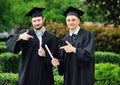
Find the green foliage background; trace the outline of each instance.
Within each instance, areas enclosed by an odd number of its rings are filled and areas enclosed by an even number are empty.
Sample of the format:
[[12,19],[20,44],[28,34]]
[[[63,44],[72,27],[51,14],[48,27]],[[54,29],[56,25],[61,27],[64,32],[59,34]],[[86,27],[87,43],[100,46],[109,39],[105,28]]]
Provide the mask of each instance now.
[[[104,23],[109,21],[109,23],[113,23],[120,25],[120,16],[119,11],[120,13],[120,6],[119,8],[120,2],[119,0],[103,0],[105,1],[100,0],[96,1],[97,0],[48,0],[50,1],[46,0],[0,0],[0,31],[7,30],[9,30],[15,26],[18,25],[24,28],[28,28],[28,27],[30,23],[28,18],[24,16],[30,9],[37,6],[38,7],[43,7],[47,9],[43,13],[45,17],[47,22],[51,22],[51,21],[59,23],[65,23],[64,16],[62,16],[63,11],[69,6],[73,6],[81,9],[85,12],[84,16],[82,18],[82,22],[87,21],[97,22],[101,22]],[[116,4],[113,4],[114,3]]]
[[0,16],[1,14],[0,19],[0,30],[9,30],[16,25],[19,25],[23,27],[27,27],[27,29],[30,23],[27,17],[24,16],[26,13],[34,7],[41,7],[46,8],[46,9],[43,14],[44,14],[44,15],[46,19],[46,21],[50,21],[49,22],[51,21],[62,22],[64,17],[62,15],[63,10],[65,10],[68,6],[72,5],[73,6],[79,7],[80,4],[77,3],[81,1],[77,0],[48,0],[50,1],[46,0],[1,0],[0,3]]

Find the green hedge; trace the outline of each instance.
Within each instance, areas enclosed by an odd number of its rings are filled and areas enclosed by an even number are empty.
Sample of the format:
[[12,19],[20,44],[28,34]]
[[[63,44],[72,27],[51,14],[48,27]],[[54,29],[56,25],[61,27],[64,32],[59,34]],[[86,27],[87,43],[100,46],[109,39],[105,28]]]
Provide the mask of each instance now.
[[[0,85],[18,85],[18,74],[8,73],[4,73],[0,74]],[[61,76],[54,76],[54,78],[55,82],[54,80],[55,85],[63,85],[63,77]]]
[[0,53],[8,52],[7,46],[6,46],[5,42],[1,41],[3,42],[0,42]]
[[[101,64],[96,64],[95,67],[95,80],[96,80],[94,85],[120,85],[120,77],[119,79],[120,71],[120,67],[114,64],[106,63],[99,63]],[[18,74],[8,73],[1,73],[0,76],[0,85],[17,85],[18,81]],[[58,75],[54,75],[55,82],[54,80],[55,84],[56,85],[63,85],[63,77]]]
[[3,45],[5,45],[5,42],[4,41],[0,41],[0,46]]
[[96,64],[95,68],[96,66],[95,71],[95,76],[96,82],[95,80],[95,85],[120,85],[120,76],[119,78],[120,74],[120,67],[116,65],[108,63],[103,63],[105,64],[101,63],[100,64]]
[[19,60],[19,56],[12,53],[7,52],[5,53],[1,53],[0,56],[0,66],[2,71],[0,72],[4,73],[8,72],[7,73],[9,72],[16,73],[18,72]]
[[95,52],[95,62],[98,63],[103,63],[110,62],[108,63],[118,64],[120,67],[120,55],[112,52],[102,52],[99,51]]
[[0,53],[8,52],[8,50],[6,46],[4,45],[0,45]]
[[63,76],[60,76],[58,73],[58,68],[57,67],[53,67],[54,79],[54,81],[55,85],[63,85]]
[[0,85],[18,85],[18,74],[8,73],[4,73],[0,74]]
[[54,84],[57,85],[63,85],[63,77],[59,75],[55,75],[57,76],[54,76]]

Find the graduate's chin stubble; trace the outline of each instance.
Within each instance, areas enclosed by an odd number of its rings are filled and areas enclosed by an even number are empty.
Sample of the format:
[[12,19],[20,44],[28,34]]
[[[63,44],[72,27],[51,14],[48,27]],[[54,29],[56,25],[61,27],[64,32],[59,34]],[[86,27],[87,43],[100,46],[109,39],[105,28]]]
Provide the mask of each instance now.
[[40,28],[36,28],[34,29],[39,30],[43,27],[42,26]]

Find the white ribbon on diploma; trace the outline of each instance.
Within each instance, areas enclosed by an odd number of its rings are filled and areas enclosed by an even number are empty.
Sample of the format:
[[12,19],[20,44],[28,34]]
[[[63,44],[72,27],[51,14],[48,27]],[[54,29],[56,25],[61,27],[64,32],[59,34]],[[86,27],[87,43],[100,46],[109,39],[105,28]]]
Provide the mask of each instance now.
[[47,50],[49,54],[53,61],[54,58],[47,45],[45,45],[45,47]]

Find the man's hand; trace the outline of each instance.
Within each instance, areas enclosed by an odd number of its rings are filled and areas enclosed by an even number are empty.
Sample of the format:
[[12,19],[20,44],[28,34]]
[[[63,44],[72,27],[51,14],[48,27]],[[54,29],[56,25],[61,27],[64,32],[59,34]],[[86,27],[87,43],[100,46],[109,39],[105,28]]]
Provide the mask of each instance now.
[[26,33],[28,33],[28,30],[22,34],[20,34],[18,41],[21,40],[26,40],[26,41],[30,39],[31,38],[33,38],[33,36],[32,36]]
[[53,66],[57,66],[60,65],[59,60],[55,58],[51,60],[51,62]]
[[38,48],[38,55],[42,57],[45,57],[45,51],[41,46],[39,50]]
[[71,45],[67,40],[66,43],[68,45],[60,47],[60,49],[64,49],[66,53],[71,53],[72,52],[76,53],[76,48]]

